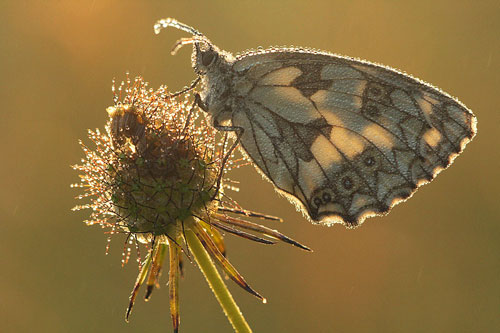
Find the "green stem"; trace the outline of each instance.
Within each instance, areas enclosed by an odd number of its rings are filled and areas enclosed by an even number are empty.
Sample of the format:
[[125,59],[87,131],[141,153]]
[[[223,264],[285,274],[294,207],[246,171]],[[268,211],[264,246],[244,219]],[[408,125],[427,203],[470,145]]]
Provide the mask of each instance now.
[[188,228],[185,232],[187,241],[190,249],[196,261],[223,310],[230,322],[236,332],[252,332],[243,315],[223,281],[221,277],[209,255],[193,231]]

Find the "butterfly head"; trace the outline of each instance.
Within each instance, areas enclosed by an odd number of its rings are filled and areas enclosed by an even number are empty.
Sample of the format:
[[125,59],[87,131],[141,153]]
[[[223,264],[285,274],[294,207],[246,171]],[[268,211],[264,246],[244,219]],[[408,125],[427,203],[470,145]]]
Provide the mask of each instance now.
[[220,52],[218,48],[212,44],[205,38],[205,40],[198,42],[193,42],[192,65],[195,72],[199,75],[205,75],[209,72],[211,68],[214,68],[219,61]]
[[225,52],[222,52],[214,45],[201,33],[195,29],[176,20],[171,18],[158,20],[154,27],[156,35],[163,29],[169,27],[173,27],[191,34],[194,36],[187,38],[183,38],[177,41],[172,50],[172,54],[175,54],[183,45],[193,44],[192,63],[193,68],[197,75],[202,76],[207,74],[212,68],[216,68],[221,59],[221,55],[225,55]]

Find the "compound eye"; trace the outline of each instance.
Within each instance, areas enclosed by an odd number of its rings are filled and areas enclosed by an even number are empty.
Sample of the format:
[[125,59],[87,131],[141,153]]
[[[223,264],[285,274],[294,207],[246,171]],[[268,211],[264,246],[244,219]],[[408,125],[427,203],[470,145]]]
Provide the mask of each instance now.
[[211,65],[213,63],[217,56],[217,53],[210,49],[202,53],[202,65],[206,67],[207,66]]

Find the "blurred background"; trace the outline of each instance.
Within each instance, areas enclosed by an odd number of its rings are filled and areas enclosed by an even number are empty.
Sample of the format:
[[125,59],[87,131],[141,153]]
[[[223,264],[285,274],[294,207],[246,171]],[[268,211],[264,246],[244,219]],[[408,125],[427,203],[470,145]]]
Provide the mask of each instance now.
[[[340,224],[330,228],[311,225],[250,166],[229,173],[230,177],[241,182],[241,192],[231,194],[243,207],[283,217],[285,222],[274,227],[314,249],[312,254],[281,244],[266,246],[227,236],[228,257],[254,288],[269,300],[265,305],[228,281],[231,291],[255,332],[491,332],[500,330],[500,197],[499,100],[500,80],[500,2],[493,1],[238,1],[0,1],[0,98],[2,102],[0,122],[0,324],[3,332],[110,332],[171,331],[166,276],[148,304],[138,298],[130,323],[124,323],[124,313],[137,272],[135,261],[121,269],[122,237],[117,235],[112,241],[109,256],[105,256],[106,237],[99,227],[86,227],[82,220],[88,217],[89,211],[71,212],[78,191],[68,186],[79,179],[70,166],[84,157],[77,140],[86,138],[87,128],[102,128],[107,118],[105,108],[112,104],[111,79],[124,80],[126,71],[143,76],[155,88],[164,83],[175,91],[195,79],[190,64],[190,46],[174,57],[169,54],[174,41],[188,34],[172,29],[155,36],[152,29],[156,19],[171,16],[202,31],[219,47],[234,53],[259,46],[284,45],[307,46],[361,58],[399,68],[456,95],[477,115],[479,134],[453,166],[386,217],[371,218],[357,230],[345,230]],[[231,328],[196,266],[188,264],[181,285],[181,332],[232,332]]]

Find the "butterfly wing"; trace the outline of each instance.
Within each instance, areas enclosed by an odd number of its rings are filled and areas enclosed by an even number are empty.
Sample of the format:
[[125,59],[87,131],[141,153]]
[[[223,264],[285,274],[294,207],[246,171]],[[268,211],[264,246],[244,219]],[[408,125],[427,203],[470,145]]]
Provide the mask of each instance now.
[[455,157],[475,135],[475,117],[463,104],[433,86],[390,68],[355,59],[307,50],[291,49],[273,49],[239,56],[232,68],[241,81],[232,89],[241,97],[233,111],[233,124],[245,128],[240,144],[258,168],[279,190],[305,210],[313,222],[329,224],[339,222],[351,226],[359,225],[368,216],[385,214],[397,203],[410,197],[419,186],[430,181],[443,169],[450,165]]

